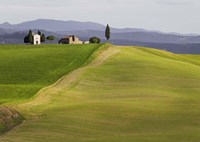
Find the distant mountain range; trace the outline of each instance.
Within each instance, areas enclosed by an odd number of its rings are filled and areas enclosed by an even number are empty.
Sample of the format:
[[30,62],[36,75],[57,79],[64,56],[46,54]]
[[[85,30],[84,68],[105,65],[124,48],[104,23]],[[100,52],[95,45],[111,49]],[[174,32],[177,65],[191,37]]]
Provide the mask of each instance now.
[[[37,20],[29,21],[17,24],[13,24],[13,25],[7,22],[0,24],[0,28],[5,29],[9,29],[21,31],[31,29],[42,29],[48,31],[54,32],[65,31],[82,31],[87,30],[104,31],[105,29],[105,25],[100,24],[92,22],[88,22],[70,21],[64,21],[45,19],[39,19]],[[119,33],[124,32],[137,32],[139,31],[146,32],[144,31],[149,32],[143,29],[126,28],[124,29],[112,28],[111,30],[116,33],[119,32]]]
[[[37,20],[29,21],[17,24],[11,24],[7,22],[0,24],[0,43],[8,43],[19,44],[23,43],[23,38],[27,33],[30,28],[34,31],[40,30],[47,35],[53,35],[57,37],[57,39],[61,38],[68,35],[75,35],[79,37],[83,40],[88,40],[90,37],[95,36],[100,37],[102,41],[105,41],[104,31],[105,29],[105,25],[100,24],[92,22],[65,21],[54,20],[46,19],[39,19]],[[199,54],[200,52],[200,47],[196,46],[200,44],[200,36],[191,34],[190,35],[186,35],[174,33],[165,33],[157,31],[151,31],[142,29],[128,28],[121,29],[117,28],[111,28],[111,38],[110,42],[114,44],[129,45],[140,45],[152,47],[161,48],[166,47],[163,49],[168,50],[167,46],[170,46],[170,50],[172,45],[176,48],[181,48],[180,45],[183,47],[188,47],[188,45],[191,49],[193,45],[195,45],[195,49],[199,48]]]

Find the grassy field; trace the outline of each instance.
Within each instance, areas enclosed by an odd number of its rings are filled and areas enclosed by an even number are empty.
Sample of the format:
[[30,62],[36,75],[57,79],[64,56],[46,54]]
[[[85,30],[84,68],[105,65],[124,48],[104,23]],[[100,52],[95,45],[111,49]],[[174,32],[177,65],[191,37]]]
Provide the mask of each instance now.
[[0,103],[22,101],[30,98],[38,92],[42,88],[49,85],[53,83],[63,76],[69,72],[82,66],[88,59],[93,52],[97,49],[99,45],[87,45],[83,46],[77,45],[42,45],[38,46],[18,45],[0,45]]
[[[22,124],[4,135],[0,137],[0,141],[5,142],[98,142],[197,142],[200,138],[200,64],[200,55],[177,55],[163,51],[138,47],[111,47],[98,56],[99,57],[87,66],[80,68],[64,77],[63,79],[52,86],[40,92],[36,98],[26,104],[19,105],[19,109],[23,112],[29,104],[33,106],[31,110],[37,116],[28,119]],[[56,96],[49,102],[44,105],[36,103],[43,100],[44,94],[50,97]],[[55,95],[48,95],[50,91]]]

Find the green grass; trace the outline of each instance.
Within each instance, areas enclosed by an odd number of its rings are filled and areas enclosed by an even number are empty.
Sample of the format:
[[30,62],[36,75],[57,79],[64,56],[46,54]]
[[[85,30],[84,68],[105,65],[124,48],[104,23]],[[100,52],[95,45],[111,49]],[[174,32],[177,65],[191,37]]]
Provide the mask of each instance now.
[[[38,114],[38,118],[29,119],[20,126],[1,137],[0,141],[7,142],[23,142],[27,141],[32,142],[197,142],[200,138],[200,86],[200,69],[198,57],[191,55],[176,55],[163,51],[137,47],[111,47],[110,50],[114,51],[120,51],[111,56],[104,62],[100,64],[92,65],[87,66],[77,77],[77,78],[70,86],[58,91],[59,95],[50,103],[40,108],[33,108],[34,113],[42,109],[43,114]],[[61,81],[56,87],[64,85]]]
[[73,70],[78,68],[84,64],[88,59],[93,52],[100,46],[98,45],[41,45],[37,46],[23,45],[0,45],[0,103],[22,101],[30,98],[35,95],[38,90],[55,82],[64,75]]

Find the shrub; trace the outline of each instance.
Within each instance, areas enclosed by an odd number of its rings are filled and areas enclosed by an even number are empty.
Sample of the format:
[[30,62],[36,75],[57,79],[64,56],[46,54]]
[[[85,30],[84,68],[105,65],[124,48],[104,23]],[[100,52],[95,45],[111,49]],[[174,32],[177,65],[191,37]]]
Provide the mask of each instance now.
[[89,42],[90,40],[90,43],[100,43],[100,38],[96,37],[91,37],[93,38],[90,38]]

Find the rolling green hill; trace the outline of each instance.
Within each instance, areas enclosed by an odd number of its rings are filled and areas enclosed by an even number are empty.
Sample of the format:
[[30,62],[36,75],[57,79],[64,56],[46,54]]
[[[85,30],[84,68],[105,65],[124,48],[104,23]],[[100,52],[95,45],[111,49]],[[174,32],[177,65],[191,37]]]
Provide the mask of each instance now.
[[[18,109],[24,114],[29,116],[27,120],[22,124],[0,137],[0,141],[7,142],[96,142],[190,142],[197,142],[200,138],[200,75],[200,55],[177,55],[159,50],[137,47],[111,47],[104,51],[94,60],[84,67],[77,66],[77,69],[65,76],[53,85],[42,90],[32,99],[25,103],[18,105]],[[86,53],[91,53],[91,48],[82,48],[89,51]],[[44,81],[49,77],[44,77]],[[54,52],[59,51],[55,49]]]
[[14,101],[14,102],[19,101],[25,100],[30,98],[38,91],[42,88],[51,84],[56,81],[64,75],[68,73],[73,70],[78,68],[85,64],[88,59],[93,52],[100,46],[98,45],[87,45],[83,46],[77,45],[69,45],[71,46],[63,45],[42,45],[38,46],[18,45],[0,45],[0,103],[2,103]]

